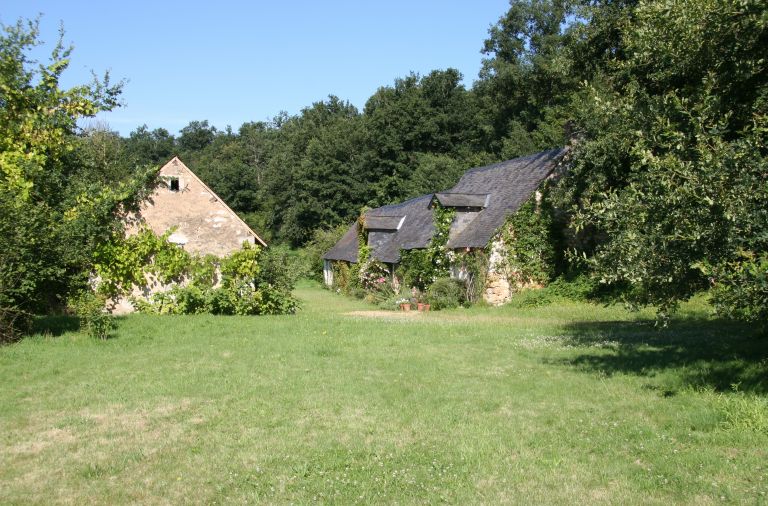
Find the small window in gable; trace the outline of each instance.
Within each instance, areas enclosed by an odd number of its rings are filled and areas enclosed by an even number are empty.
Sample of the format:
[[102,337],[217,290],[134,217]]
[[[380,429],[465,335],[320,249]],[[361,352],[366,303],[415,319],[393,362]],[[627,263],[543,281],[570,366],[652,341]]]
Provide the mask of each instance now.
[[179,178],[177,177],[171,177],[169,180],[169,187],[170,191],[174,192],[178,192],[180,189],[180,185]]

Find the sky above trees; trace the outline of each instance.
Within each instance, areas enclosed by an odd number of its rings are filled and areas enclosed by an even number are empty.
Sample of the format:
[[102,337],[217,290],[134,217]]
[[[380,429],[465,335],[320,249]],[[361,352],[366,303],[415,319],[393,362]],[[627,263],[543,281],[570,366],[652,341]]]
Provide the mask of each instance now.
[[65,41],[75,44],[72,63],[62,82],[65,87],[88,81],[92,69],[98,74],[110,69],[113,79],[128,79],[123,95],[124,107],[98,117],[124,136],[145,122],[151,129],[164,128],[175,134],[192,120],[206,120],[221,130],[229,125],[236,129],[244,122],[266,120],[285,110],[292,115],[309,104],[334,94],[360,108],[378,87],[389,84],[412,71],[423,75],[434,69],[457,68],[469,88],[482,65],[480,50],[490,28],[508,8],[507,0],[484,0],[473,2],[450,0],[367,2],[335,0],[324,2],[152,2],[146,1],[93,3],[82,1],[62,2],[51,0],[5,0],[0,17],[2,24],[14,24],[19,17],[33,18],[41,13],[41,38],[49,45],[55,42],[60,21],[66,30]]

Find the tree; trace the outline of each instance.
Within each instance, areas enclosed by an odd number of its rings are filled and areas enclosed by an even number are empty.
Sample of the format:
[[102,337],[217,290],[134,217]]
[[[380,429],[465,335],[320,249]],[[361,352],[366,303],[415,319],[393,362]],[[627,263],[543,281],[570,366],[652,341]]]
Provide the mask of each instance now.
[[139,166],[148,165],[162,165],[173,157],[177,149],[175,139],[167,130],[160,128],[149,131],[147,125],[142,125],[130,133],[128,139],[124,139],[124,156],[134,164]]
[[[395,81],[394,86],[381,88],[367,101],[364,112],[364,121],[366,134],[362,165],[372,181],[376,181],[375,188],[376,194],[370,205],[381,205],[417,195],[423,184],[411,184],[411,179],[424,154],[443,155],[463,163],[480,158],[474,155],[483,145],[483,131],[478,116],[479,108],[471,93],[466,90],[461,83],[462,75],[453,68],[444,71],[436,70],[423,77],[413,74]],[[424,177],[424,166],[419,177]]]
[[209,126],[208,120],[202,121],[192,121],[180,131],[181,134],[178,139],[178,145],[181,151],[187,153],[195,151],[200,151],[212,143],[216,137],[217,131],[214,126]]
[[[111,84],[107,73],[101,80],[64,90],[59,87],[60,77],[67,67],[72,49],[62,45],[63,31],[47,64],[38,66],[29,56],[31,49],[39,44],[38,21],[19,21],[15,25],[3,26],[0,46],[0,316],[21,312],[41,311],[63,302],[66,297],[87,284],[92,251],[95,245],[106,240],[120,228],[119,215],[131,209],[148,186],[149,175],[144,174],[113,185],[103,185],[104,175],[110,173],[111,156],[100,158],[91,153],[85,155],[76,136],[77,120],[117,106],[122,83]],[[0,324],[6,333],[14,334],[14,325]]]
[[768,194],[768,65],[764,57],[768,38],[765,3],[754,0],[703,0],[699,2],[640,2],[623,30],[621,57],[613,60],[612,72],[589,86],[590,96],[577,111],[578,123],[585,139],[579,146],[565,186],[578,203],[577,226],[593,228],[603,238],[591,262],[603,281],[628,285],[627,297],[632,303],[657,305],[663,314],[696,291],[714,284],[715,305],[723,314],[764,321],[768,315],[768,272],[768,212],[765,205]]
[[364,203],[368,194],[368,181],[360,167],[358,154],[362,141],[361,119],[357,108],[331,95],[327,101],[318,102],[302,110],[300,116],[291,118],[281,125],[270,161],[264,189],[273,207],[273,227],[279,230],[279,236],[295,245],[306,243],[315,228],[337,225],[355,214]]

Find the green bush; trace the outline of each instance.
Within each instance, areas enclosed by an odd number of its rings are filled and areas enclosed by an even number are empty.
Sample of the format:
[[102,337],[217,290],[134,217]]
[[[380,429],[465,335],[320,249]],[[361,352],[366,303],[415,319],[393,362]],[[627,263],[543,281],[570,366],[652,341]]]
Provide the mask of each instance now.
[[581,274],[571,279],[567,279],[563,277],[559,277],[548,285],[545,289],[547,293],[559,297],[576,301],[588,301],[597,297],[600,286],[598,281],[586,274]]
[[323,281],[323,275],[324,261],[322,256],[332,248],[341,238],[346,232],[349,226],[347,225],[339,225],[332,228],[319,228],[314,230],[311,238],[301,251],[301,256],[303,264],[303,269],[309,278],[319,281]]
[[107,339],[111,333],[116,327],[113,316],[106,309],[106,297],[97,295],[91,291],[84,291],[69,299],[69,308],[73,310],[80,320],[80,326],[85,329],[92,338]]
[[512,307],[523,308],[529,308],[545,306],[551,304],[554,298],[546,289],[527,289],[519,292],[512,297],[510,304]]
[[31,322],[31,315],[17,308],[7,307],[0,306],[0,344],[13,342],[19,340],[24,332],[29,329]]
[[455,308],[460,306],[463,302],[463,296],[465,292],[464,284],[460,281],[452,278],[442,277],[444,278],[437,278],[427,290],[426,295],[427,302],[431,305],[431,309],[438,310]]

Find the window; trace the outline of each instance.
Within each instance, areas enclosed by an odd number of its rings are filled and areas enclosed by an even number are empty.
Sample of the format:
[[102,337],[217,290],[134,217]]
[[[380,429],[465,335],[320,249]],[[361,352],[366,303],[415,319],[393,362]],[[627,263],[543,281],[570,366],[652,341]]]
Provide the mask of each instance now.
[[169,179],[169,187],[170,191],[174,192],[178,192],[180,189],[179,177],[173,177]]

